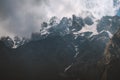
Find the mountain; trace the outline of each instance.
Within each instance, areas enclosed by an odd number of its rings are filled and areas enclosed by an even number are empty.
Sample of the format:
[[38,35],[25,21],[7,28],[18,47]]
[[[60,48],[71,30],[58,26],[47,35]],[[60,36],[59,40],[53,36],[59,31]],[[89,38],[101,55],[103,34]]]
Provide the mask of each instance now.
[[115,33],[113,37],[109,42],[105,50],[104,60],[105,68],[103,76],[103,79],[101,80],[111,80],[115,79],[116,80],[120,80],[120,75],[119,77],[120,71],[120,30],[116,33]]
[[30,80],[100,80],[103,75],[105,69],[106,69],[103,58],[106,45],[112,37],[120,27],[119,20],[120,22],[120,17],[116,16],[104,16],[101,20],[97,20],[93,17],[88,17],[84,18],[73,15],[72,18],[69,18],[65,17],[60,20],[56,17],[52,17],[49,22],[42,22],[40,32],[31,34],[31,38],[29,39],[22,38],[16,37],[13,40],[9,37],[2,37],[0,41],[0,71],[0,79],[3,80],[9,80],[7,79],[16,80],[25,80],[23,79]]

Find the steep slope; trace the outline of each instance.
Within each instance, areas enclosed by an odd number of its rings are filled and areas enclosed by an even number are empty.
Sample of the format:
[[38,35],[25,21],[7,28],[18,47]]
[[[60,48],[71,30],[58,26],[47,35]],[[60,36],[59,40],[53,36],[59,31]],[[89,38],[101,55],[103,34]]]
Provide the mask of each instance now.
[[103,75],[103,79],[101,80],[114,80],[112,79],[116,80],[120,80],[120,74],[119,76],[120,72],[120,29],[113,37],[110,41],[105,51],[105,57],[104,62],[106,67],[105,68],[104,74]]
[[76,79],[85,80],[101,80],[101,77],[103,74],[105,66],[101,60],[103,58],[104,50],[106,46],[106,45],[109,41],[112,36],[111,35],[115,33],[118,29],[120,25],[119,24],[119,20],[120,18],[116,16],[112,17],[108,16],[103,17],[99,22],[98,20],[97,28],[98,34],[96,35],[91,36],[93,37],[89,37],[83,36],[84,37],[78,36],[79,37],[75,40],[78,40],[77,47],[77,55],[74,62],[69,66],[67,67],[65,71],[66,71],[66,75],[67,74],[69,79],[74,78],[71,80],[78,80]]
[[[99,61],[103,56],[104,51],[106,44],[109,40],[109,34],[108,36],[107,32],[103,32],[103,33],[94,36],[89,39],[85,38],[84,42],[79,42],[78,49],[79,54],[76,56],[75,60],[66,72],[67,75],[71,77],[69,78],[74,78],[73,80],[81,79],[82,80],[100,80],[102,70],[101,72],[101,68],[100,70],[99,67],[98,63]],[[82,40],[83,40],[83,39],[79,37],[79,41]]]

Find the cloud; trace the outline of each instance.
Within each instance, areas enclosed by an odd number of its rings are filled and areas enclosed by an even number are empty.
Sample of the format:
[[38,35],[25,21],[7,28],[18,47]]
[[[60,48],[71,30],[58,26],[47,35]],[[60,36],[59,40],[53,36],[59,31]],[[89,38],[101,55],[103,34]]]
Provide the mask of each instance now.
[[[0,23],[0,27],[1,31],[4,30],[2,31],[6,31],[5,33],[7,32],[9,36],[9,34],[10,34],[22,36],[30,36],[31,32],[38,31],[38,28],[40,28],[40,24],[39,23],[46,19],[46,11],[44,11],[44,6],[48,4],[47,1],[48,0],[0,0],[0,21],[3,23]],[[6,34],[3,33],[3,35],[7,35]]]
[[28,37],[33,32],[38,32],[40,28],[40,25],[42,21],[47,21],[50,17],[55,16],[61,18],[65,16],[67,17],[71,17],[72,14],[81,15],[84,11],[88,11],[92,13],[96,18],[101,18],[102,16],[109,15],[114,15],[115,13],[115,8],[113,6],[113,0],[0,0],[0,31],[0,36],[3,35],[16,35]]

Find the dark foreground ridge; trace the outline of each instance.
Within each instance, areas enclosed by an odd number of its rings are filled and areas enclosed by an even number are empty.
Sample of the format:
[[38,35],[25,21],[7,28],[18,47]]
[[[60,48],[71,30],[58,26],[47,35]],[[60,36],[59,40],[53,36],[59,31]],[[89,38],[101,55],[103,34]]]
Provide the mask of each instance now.
[[120,72],[120,30],[116,33],[115,34],[111,40],[109,42],[105,51],[105,59],[104,60],[105,68],[103,76],[103,80],[114,80],[112,79],[116,80],[120,80],[120,74],[119,76]]

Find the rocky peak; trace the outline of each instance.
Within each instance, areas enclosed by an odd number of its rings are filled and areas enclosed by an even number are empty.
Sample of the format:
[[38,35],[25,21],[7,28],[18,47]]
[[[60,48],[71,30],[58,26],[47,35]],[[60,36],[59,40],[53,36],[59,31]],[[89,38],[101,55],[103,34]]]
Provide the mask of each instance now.
[[100,22],[99,20],[97,26],[97,31],[100,32],[104,30],[108,31],[113,34],[115,34],[119,28],[120,24],[120,17],[118,16],[112,16],[114,17],[108,16],[103,16],[105,17],[101,18]]

